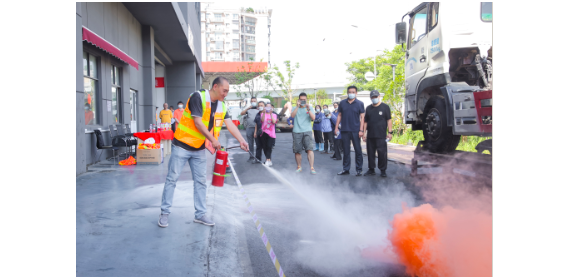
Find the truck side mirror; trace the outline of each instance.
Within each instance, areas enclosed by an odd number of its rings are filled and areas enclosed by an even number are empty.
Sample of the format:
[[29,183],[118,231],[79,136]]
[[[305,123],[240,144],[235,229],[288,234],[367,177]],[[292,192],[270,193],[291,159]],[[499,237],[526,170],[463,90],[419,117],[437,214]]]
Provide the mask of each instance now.
[[407,26],[406,22],[400,22],[396,24],[395,28],[396,44],[402,44],[406,43],[406,34]]

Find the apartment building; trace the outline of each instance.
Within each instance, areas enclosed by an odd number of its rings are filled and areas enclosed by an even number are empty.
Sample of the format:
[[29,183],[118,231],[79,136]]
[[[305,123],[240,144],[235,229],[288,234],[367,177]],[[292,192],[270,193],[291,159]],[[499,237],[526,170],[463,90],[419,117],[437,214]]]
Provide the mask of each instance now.
[[271,18],[272,10],[265,8],[260,9],[245,7],[235,8],[210,2],[201,2],[201,11],[202,60],[205,62],[209,61],[216,62],[259,61],[267,62],[270,68],[270,36]]

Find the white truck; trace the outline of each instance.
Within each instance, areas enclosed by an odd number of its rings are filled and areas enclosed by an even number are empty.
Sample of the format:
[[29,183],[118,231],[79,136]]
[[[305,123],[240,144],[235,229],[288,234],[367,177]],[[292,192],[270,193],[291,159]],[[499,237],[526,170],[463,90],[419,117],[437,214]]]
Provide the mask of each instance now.
[[[458,1],[456,2],[425,2],[419,5],[402,17],[402,22],[396,24],[396,44],[406,44],[405,79],[405,124],[411,124],[413,130],[423,130],[426,148],[432,153],[449,153],[455,150],[462,135],[492,136],[492,2],[472,2]],[[490,152],[490,139],[481,143],[478,149],[487,146]],[[409,27],[403,19],[409,17]]]

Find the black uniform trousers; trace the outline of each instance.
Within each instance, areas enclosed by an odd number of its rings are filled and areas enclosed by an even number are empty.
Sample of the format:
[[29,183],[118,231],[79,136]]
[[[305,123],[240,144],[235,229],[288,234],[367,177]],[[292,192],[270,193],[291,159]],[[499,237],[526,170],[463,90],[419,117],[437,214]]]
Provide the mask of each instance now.
[[271,159],[271,157],[273,146],[275,142],[275,138],[270,137],[267,133],[262,133],[262,135],[257,138],[260,138],[263,149],[265,156],[266,159]]
[[381,171],[385,171],[387,167],[387,143],[385,138],[366,138],[366,146],[368,158],[368,165],[369,169],[373,169],[377,166],[375,165],[376,151],[378,154],[378,167]]
[[351,141],[355,151],[356,171],[362,171],[363,163],[363,155],[361,147],[360,139],[358,131],[354,132],[342,132],[341,130],[341,135],[342,139],[344,152],[343,167],[343,171],[349,171],[351,166],[351,159],[350,155],[351,151]]

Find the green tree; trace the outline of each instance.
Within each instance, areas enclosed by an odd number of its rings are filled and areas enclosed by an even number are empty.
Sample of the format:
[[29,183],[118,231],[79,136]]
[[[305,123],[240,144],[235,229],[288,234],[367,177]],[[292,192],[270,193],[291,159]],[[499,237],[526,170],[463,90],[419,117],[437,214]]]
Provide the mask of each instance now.
[[292,82],[296,69],[300,68],[298,62],[293,66],[290,60],[284,61],[286,72],[284,76],[277,66],[273,67],[273,75],[277,78],[276,85],[279,90],[280,91],[276,91],[279,95],[288,100],[293,104],[293,95]]
[[316,91],[316,104],[314,104],[315,102],[315,94],[307,94],[307,100],[308,98],[310,104],[317,105],[317,104],[322,106],[323,105],[329,105],[333,102],[331,101],[333,100],[329,99],[328,95],[324,89],[320,89]]
[[240,98],[255,97],[262,91],[268,91],[269,88],[272,87],[272,75],[267,68],[262,68],[259,66],[254,66],[253,61],[247,62],[247,67],[242,65],[238,70],[235,76],[238,85],[233,85],[236,90],[236,96]]
[[[351,62],[345,63],[347,70],[352,76],[349,85],[355,85],[359,91],[366,90],[377,90],[384,94],[382,101],[390,106],[392,112],[392,116],[394,129],[399,132],[404,132],[407,128],[403,121],[402,111],[404,104],[404,100],[405,64],[405,52],[401,45],[397,45],[391,50],[385,49],[380,55]],[[365,72],[374,72],[374,63],[376,63],[377,75],[375,79],[369,82],[364,78]],[[397,65],[395,71],[395,77],[393,77],[392,67],[383,63]]]

